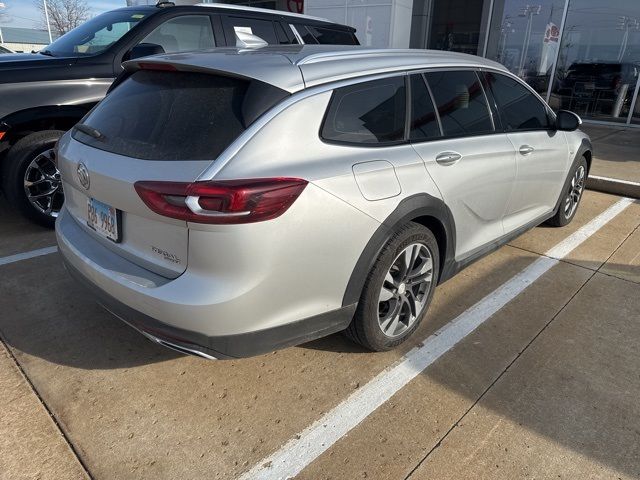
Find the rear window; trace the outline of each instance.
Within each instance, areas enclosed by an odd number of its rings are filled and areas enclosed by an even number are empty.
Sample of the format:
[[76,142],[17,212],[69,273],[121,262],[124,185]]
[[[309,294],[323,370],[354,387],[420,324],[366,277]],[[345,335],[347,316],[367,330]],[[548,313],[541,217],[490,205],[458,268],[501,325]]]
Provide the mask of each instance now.
[[101,137],[97,138],[75,128],[72,135],[75,139],[96,148],[125,156],[150,160],[203,160],[214,159],[263,113],[289,94],[266,83],[198,73],[142,70],[134,73],[120,84],[93,110],[83,119],[82,123],[98,131]]

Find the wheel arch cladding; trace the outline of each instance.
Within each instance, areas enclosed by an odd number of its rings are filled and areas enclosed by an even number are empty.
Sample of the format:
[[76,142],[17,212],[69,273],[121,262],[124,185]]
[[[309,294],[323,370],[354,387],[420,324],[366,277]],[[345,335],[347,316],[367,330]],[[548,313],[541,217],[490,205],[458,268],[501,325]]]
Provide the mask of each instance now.
[[416,194],[402,200],[396,208],[377,229],[365,247],[356,264],[348,282],[343,299],[343,306],[351,305],[359,301],[366,279],[381,251],[390,238],[401,226],[413,221],[430,229],[436,238],[438,243],[440,263],[440,282],[447,279],[453,267],[455,248],[455,226],[451,212],[442,200],[427,194]]
[[563,195],[571,181],[573,171],[582,158],[585,158],[587,165],[587,177],[591,167],[591,161],[593,153],[592,143],[588,139],[584,138],[578,148],[570,167],[562,187],[559,197],[553,210],[554,214],[557,213],[563,199]]
[[96,104],[90,102],[89,104],[71,105],[59,105],[41,106],[17,111],[6,116],[0,120],[6,130],[9,138],[25,132],[31,133],[44,130],[61,130],[65,131],[69,129],[84,117],[89,110]]
[[572,163],[572,169],[576,162],[576,161],[582,157],[585,157],[587,164],[587,172],[589,172],[591,167],[593,153],[593,146],[589,139],[583,138]]

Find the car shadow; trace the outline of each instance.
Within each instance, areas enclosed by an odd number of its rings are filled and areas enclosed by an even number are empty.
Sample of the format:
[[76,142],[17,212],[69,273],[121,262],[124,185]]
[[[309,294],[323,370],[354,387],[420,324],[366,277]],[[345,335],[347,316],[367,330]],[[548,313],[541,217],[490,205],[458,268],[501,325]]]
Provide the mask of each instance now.
[[104,369],[125,368],[169,360],[181,356],[181,354],[155,344],[105,310],[79,285],[67,274],[58,253],[3,266],[0,281],[0,311],[4,312],[0,317],[0,332],[3,338],[13,349],[42,358],[54,363],[84,369]]

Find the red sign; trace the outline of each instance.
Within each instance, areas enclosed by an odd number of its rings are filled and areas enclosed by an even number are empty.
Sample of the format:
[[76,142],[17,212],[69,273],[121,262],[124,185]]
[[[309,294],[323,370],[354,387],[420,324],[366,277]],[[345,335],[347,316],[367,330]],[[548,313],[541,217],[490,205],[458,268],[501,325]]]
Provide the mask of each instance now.
[[304,9],[304,0],[287,0],[287,7],[290,12],[295,13],[302,14]]

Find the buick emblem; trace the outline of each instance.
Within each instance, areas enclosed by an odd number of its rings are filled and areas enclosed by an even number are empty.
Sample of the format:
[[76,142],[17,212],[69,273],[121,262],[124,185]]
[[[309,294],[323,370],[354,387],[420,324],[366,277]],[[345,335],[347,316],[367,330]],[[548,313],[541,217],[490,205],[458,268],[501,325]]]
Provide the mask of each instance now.
[[82,186],[83,187],[88,190],[90,186],[90,178],[88,170],[84,163],[80,162],[78,165],[77,170],[77,176],[79,181]]

